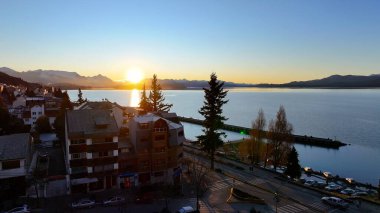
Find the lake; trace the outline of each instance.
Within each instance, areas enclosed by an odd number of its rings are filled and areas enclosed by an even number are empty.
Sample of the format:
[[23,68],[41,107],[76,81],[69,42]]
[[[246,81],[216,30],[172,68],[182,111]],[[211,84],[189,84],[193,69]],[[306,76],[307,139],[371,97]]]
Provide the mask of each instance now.
[[[301,166],[309,166],[316,170],[329,171],[342,177],[352,177],[359,181],[377,185],[380,178],[380,89],[271,89],[249,88],[229,89],[227,97],[229,101],[223,108],[224,115],[229,119],[225,123],[248,127],[251,127],[251,123],[256,117],[259,109],[263,108],[268,124],[270,119],[273,119],[281,104],[285,107],[289,123],[293,124],[295,134],[336,139],[352,145],[343,147],[338,150],[300,145],[295,145],[299,155]],[[173,104],[172,111],[182,116],[203,119],[198,112],[203,103],[203,90],[168,90],[164,92],[167,102]],[[136,90],[82,90],[84,97],[93,101],[99,101],[105,98],[111,101],[127,106],[137,106],[139,102],[140,91]],[[185,136],[191,139],[200,133],[200,128],[195,125],[185,124]],[[68,91],[71,100],[77,100],[77,90]],[[239,139],[240,135],[236,133],[229,133],[229,140]]]

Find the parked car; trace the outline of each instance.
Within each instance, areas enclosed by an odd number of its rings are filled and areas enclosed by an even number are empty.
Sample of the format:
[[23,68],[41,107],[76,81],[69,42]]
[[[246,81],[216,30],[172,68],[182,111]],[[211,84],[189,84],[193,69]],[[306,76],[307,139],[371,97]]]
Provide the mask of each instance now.
[[111,205],[115,205],[120,204],[125,202],[125,198],[117,196],[113,196],[115,197],[111,197],[103,201],[103,205],[107,205],[105,206]]
[[335,184],[330,184],[324,188],[327,190],[330,191],[338,191],[342,189],[342,186]]
[[309,173],[313,172],[313,169],[310,167],[304,167],[304,171],[307,173]]
[[356,191],[350,188],[346,188],[346,189],[340,191],[341,194],[350,195],[355,193]]
[[363,191],[359,191],[354,193],[353,192],[352,196],[367,196],[368,194],[368,193]]
[[176,213],[192,213],[197,211],[195,210],[190,206],[186,206],[184,207],[183,207],[176,211]]
[[330,205],[341,208],[348,208],[349,204],[343,200],[339,198],[335,197],[323,197],[321,198],[322,202],[323,202]]
[[329,172],[323,172],[323,176],[327,178],[332,178],[333,177],[331,173]]
[[11,209],[5,212],[6,213],[30,213],[31,211],[29,207],[27,207],[29,206],[25,204],[25,205]]
[[349,184],[354,184],[355,182],[356,181],[352,178],[345,178],[345,181]]
[[76,202],[73,202],[71,205],[72,208],[91,208],[95,205],[95,201],[93,200],[87,199],[83,199]]
[[312,186],[318,188],[322,189],[327,186],[327,185],[325,181],[317,181],[313,184],[312,185]]
[[304,185],[307,186],[313,186],[313,184],[314,184],[318,181],[314,180],[308,180],[306,181],[305,181]]

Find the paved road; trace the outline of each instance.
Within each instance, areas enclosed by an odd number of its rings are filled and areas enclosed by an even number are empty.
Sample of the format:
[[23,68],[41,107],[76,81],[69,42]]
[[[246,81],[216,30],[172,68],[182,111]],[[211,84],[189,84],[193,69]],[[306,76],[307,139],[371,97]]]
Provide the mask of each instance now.
[[[280,193],[280,201],[277,206],[277,212],[289,213],[298,212],[376,212],[380,212],[380,206],[371,204],[367,202],[362,202],[360,209],[351,203],[348,211],[343,211],[324,204],[321,201],[321,197],[327,196],[316,191],[295,185],[287,182],[287,181],[276,178],[278,175],[274,173],[257,168],[254,168],[253,171],[247,171],[250,169],[244,164],[239,164],[233,161],[223,159],[224,162],[237,164],[245,170],[239,170],[228,165],[216,162],[215,164],[215,168],[219,168],[230,177],[234,177],[238,180],[248,181],[250,183],[244,185],[243,188],[247,190],[251,190],[262,191],[261,197],[271,206],[272,210],[276,210],[276,206],[273,200],[273,194],[275,192]],[[200,160],[206,164],[208,164],[208,160],[202,157],[198,154],[194,156],[186,151],[186,155]],[[212,191],[219,187],[228,186],[224,182],[224,185],[220,184],[216,184],[219,186],[212,186],[209,191]],[[265,190],[273,192],[273,193],[265,192]],[[260,188],[265,189],[263,190],[257,190]],[[220,161],[222,158],[217,157]]]

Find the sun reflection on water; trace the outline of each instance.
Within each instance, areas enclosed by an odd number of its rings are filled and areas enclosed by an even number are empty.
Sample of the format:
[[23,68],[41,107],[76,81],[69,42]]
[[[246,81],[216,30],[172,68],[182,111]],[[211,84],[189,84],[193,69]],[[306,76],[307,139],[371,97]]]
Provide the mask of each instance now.
[[137,107],[139,105],[140,99],[140,95],[138,90],[137,89],[133,89],[130,94],[130,98],[129,103],[131,104],[128,104],[132,107]]

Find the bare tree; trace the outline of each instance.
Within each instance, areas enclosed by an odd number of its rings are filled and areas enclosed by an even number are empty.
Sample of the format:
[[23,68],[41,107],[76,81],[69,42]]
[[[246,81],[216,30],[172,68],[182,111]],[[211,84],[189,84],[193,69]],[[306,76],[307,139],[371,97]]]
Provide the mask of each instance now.
[[196,202],[197,206],[196,208],[199,213],[199,198],[201,194],[201,192],[205,192],[207,190],[207,186],[206,182],[207,180],[207,176],[209,172],[209,168],[204,164],[203,164],[198,158],[195,157],[191,158],[186,158],[192,162],[189,164],[190,172],[190,176],[192,185],[195,187],[196,197]]
[[252,123],[252,129],[251,136],[253,140],[252,147],[251,146],[252,154],[251,164],[257,163],[260,161],[261,157],[261,152],[263,144],[262,138],[263,139],[264,138],[266,133],[264,132],[266,124],[266,118],[265,120],[264,110],[260,109],[257,116],[256,120]]
[[277,111],[276,119],[270,121],[268,129],[268,135],[270,140],[272,144],[272,152],[271,154],[273,162],[274,169],[276,170],[280,163],[286,155],[286,152],[290,150],[290,142],[293,140],[292,135],[293,128],[292,125],[287,120],[285,109],[282,105],[281,105],[278,112]]

